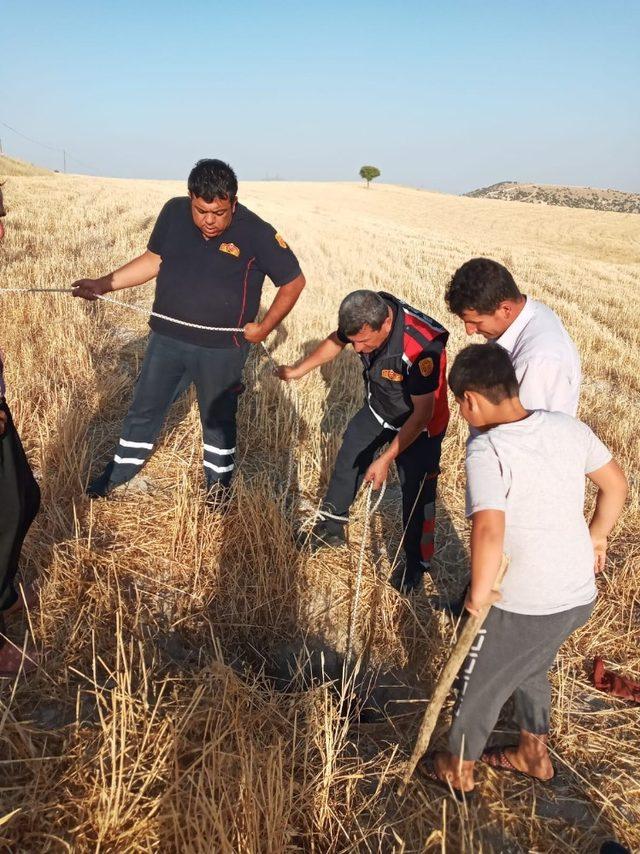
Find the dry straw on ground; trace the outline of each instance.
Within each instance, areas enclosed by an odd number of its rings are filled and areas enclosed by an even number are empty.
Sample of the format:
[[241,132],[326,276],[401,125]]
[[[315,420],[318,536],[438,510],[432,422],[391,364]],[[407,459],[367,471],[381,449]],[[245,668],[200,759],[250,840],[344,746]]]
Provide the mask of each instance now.
[[[425,694],[375,723],[352,724],[340,714],[340,699],[321,680],[277,691],[269,675],[295,654],[304,671],[304,638],[314,635],[312,649],[323,643],[329,672],[344,650],[355,554],[322,552],[313,558],[297,553],[279,496],[295,414],[287,395],[258,359],[249,366],[241,413],[240,467],[231,511],[221,518],[201,504],[200,429],[192,398],[177,403],[147,472],[150,492],[92,504],[81,494],[89,472],[104,462],[117,437],[145,345],[145,319],[112,306],[89,305],[62,295],[0,296],[0,342],[6,351],[9,398],[43,492],[43,508],[24,549],[24,574],[42,581],[41,607],[29,624],[44,663],[35,678],[0,688],[1,845],[11,851],[536,851],[592,851],[607,837],[639,847],[638,710],[592,690],[586,668],[596,652],[627,673],[639,675],[640,607],[637,597],[639,494],[638,217],[449,197],[390,187],[272,183],[243,185],[241,199],[277,225],[300,255],[309,283],[299,305],[270,344],[278,361],[292,361],[330,329],[342,294],[361,285],[390,290],[443,320],[452,328],[451,353],[464,343],[460,325],[445,313],[443,285],[459,262],[482,253],[507,263],[525,290],[558,309],[581,350],[585,375],[581,414],[610,446],[631,477],[632,497],[611,543],[610,564],[599,582],[600,597],[593,621],[565,645],[554,673],[553,745],[559,776],[551,789],[481,770],[478,803],[466,809],[417,778],[400,801],[395,794],[401,762],[410,752]],[[81,275],[99,275],[141,251],[163,200],[184,190],[179,184],[54,176],[10,179],[6,185],[7,237],[0,254],[0,286],[63,286]],[[445,445],[440,495],[436,571],[423,596],[409,604],[384,584],[399,540],[399,494],[393,482],[373,526],[356,641],[371,666],[391,669],[429,694],[453,637],[450,621],[430,608],[429,597],[458,590],[465,565],[465,526],[462,513],[464,425],[455,417]],[[297,454],[301,498],[317,502],[348,418],[362,398],[357,360],[346,353],[333,367],[300,383],[302,438]],[[125,297],[148,306],[150,285]],[[10,632],[20,638],[28,626],[17,621]],[[353,525],[352,542],[359,543],[360,523]]]

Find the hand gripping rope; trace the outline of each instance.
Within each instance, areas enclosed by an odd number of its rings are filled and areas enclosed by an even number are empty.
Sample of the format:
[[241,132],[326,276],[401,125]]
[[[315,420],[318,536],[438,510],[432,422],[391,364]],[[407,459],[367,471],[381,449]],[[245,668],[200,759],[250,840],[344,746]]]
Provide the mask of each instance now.
[[[345,661],[348,667],[352,656],[353,642],[359,604],[366,545],[368,538],[371,518],[378,508],[384,495],[386,484],[383,483],[378,497],[372,508],[371,503],[373,484],[368,485],[364,518],[364,529],[361,543],[352,605],[351,610]],[[96,295],[96,299],[148,316],[152,316],[179,325],[204,331],[230,333],[243,332],[243,327],[214,327],[184,321],[132,304],[101,295]],[[297,388],[291,384],[287,383],[295,416],[292,438],[292,450],[289,455],[284,489],[281,500],[286,501],[292,482],[294,468],[296,464],[295,451],[299,443],[300,425]],[[32,287],[30,288],[1,288],[0,294],[7,293],[72,293],[72,288],[52,288]],[[349,518],[337,516],[317,509],[315,519],[331,519],[347,523]],[[264,351],[271,365],[277,369],[277,364],[265,344],[261,342]]]

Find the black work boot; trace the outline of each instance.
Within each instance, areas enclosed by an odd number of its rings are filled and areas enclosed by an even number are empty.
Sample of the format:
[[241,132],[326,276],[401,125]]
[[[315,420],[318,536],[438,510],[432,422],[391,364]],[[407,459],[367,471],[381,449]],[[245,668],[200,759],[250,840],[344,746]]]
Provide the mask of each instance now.
[[309,546],[312,552],[316,553],[320,548],[327,547],[338,548],[344,546],[346,543],[345,524],[340,524],[332,523],[326,520],[321,520],[314,525],[309,538]]
[[110,461],[102,473],[91,481],[86,488],[85,494],[91,498],[94,499],[107,497],[119,484],[112,482],[110,478],[114,465],[114,461]]
[[423,580],[424,573],[430,571],[421,565],[413,565],[411,564],[406,566],[402,564],[396,567],[389,578],[389,584],[400,593],[407,596],[417,592]]

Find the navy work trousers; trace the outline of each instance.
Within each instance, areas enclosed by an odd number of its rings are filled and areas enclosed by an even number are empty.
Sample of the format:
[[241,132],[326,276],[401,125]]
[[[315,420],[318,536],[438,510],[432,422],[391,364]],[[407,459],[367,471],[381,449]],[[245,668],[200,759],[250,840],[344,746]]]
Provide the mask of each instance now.
[[151,455],[168,409],[178,395],[192,383],[195,385],[202,427],[204,448],[203,463],[208,488],[218,484],[229,485],[235,465],[236,435],[236,416],[239,396],[243,390],[242,373],[248,353],[248,345],[231,348],[209,348],[184,342],[151,331],[141,371],[135,389],[132,404],[124,420],[110,478],[112,483],[123,484],[136,475]]
[[[425,431],[395,459],[402,492],[404,546],[407,570],[428,570],[434,550],[435,520],[435,500],[443,434],[432,438]],[[381,427],[366,403],[350,421],[345,432],[322,508],[335,515],[348,516],[349,510],[362,483],[367,469],[372,462],[377,451],[397,435],[395,431]],[[342,523],[327,520],[327,527],[337,526]]]

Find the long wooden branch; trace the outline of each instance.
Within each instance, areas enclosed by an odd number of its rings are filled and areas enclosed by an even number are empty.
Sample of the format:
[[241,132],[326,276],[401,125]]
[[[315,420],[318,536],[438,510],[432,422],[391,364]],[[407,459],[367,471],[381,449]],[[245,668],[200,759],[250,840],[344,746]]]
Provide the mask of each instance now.
[[[422,721],[411,757],[406,766],[401,784],[397,793],[401,795],[414,772],[419,760],[427,750],[441,710],[456,677],[470,650],[476,636],[483,624],[492,605],[488,605],[481,609],[478,616],[469,615],[447,662],[442,671],[429,704],[426,710]],[[502,560],[493,589],[498,592],[508,566],[508,559],[503,555]]]

